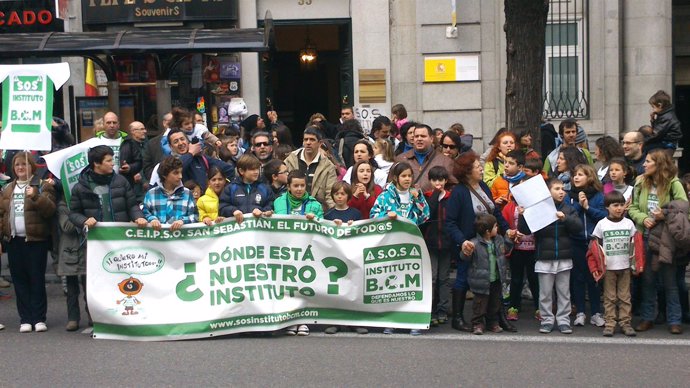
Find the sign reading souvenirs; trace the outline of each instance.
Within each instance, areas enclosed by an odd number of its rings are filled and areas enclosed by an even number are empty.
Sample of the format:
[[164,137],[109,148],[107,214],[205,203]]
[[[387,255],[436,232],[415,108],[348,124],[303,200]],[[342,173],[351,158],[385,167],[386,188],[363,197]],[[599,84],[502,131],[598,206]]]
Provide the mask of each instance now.
[[360,221],[347,225],[337,226],[331,221],[308,220],[303,217],[274,215],[266,218],[247,217],[241,224],[230,219],[212,226],[200,224],[185,226],[181,230],[138,228],[132,223],[101,223],[89,230],[87,239],[88,305],[94,324],[93,337],[98,338],[140,340],[170,340],[209,337],[234,333],[277,330],[295,324],[321,324],[426,329],[429,325],[431,305],[431,269],[428,251],[418,228],[409,221],[383,219]]
[[156,22],[185,21],[234,20],[238,20],[238,0],[82,0],[82,16],[85,24],[108,24],[123,23]]
[[0,33],[23,33],[38,32],[61,31],[64,29],[63,22],[56,11],[56,4],[63,5],[67,1],[43,0],[10,0],[8,1],[0,1]]

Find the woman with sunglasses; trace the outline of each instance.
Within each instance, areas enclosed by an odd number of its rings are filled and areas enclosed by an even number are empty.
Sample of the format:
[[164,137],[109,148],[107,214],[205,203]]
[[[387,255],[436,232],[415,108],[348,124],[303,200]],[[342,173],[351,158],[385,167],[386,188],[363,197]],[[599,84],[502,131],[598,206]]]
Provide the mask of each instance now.
[[458,158],[461,154],[471,150],[472,148],[462,143],[461,138],[455,131],[450,130],[445,132],[441,138],[439,145],[440,151],[446,156],[454,160]]

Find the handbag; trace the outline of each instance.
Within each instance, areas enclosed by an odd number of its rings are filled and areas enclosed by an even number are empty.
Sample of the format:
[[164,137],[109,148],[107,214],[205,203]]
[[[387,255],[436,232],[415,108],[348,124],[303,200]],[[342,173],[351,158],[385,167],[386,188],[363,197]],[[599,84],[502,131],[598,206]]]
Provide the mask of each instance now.
[[[469,186],[467,186],[473,195],[484,205],[486,209],[489,214],[493,213],[492,208],[482,197],[480,194],[471,187]],[[493,208],[495,209],[495,204]]]
[[646,264],[645,260],[646,256],[646,252],[644,244],[644,239],[643,234],[638,231],[633,236],[633,253],[631,256],[631,269],[634,276],[640,276],[644,272]]

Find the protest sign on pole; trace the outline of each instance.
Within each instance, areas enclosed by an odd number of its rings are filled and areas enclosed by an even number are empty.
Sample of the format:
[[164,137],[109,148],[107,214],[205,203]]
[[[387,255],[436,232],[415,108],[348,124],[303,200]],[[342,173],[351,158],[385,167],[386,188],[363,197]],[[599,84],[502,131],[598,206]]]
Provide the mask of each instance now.
[[2,82],[2,132],[0,138],[0,149],[13,150],[30,150],[51,151],[51,133],[54,90],[58,89],[69,79],[70,73],[68,62],[53,64],[31,65],[0,65],[0,82]]
[[89,231],[87,253],[88,305],[94,322],[94,338],[142,340],[170,340],[209,337],[234,333],[277,330],[295,324],[332,324],[423,329],[429,327],[431,306],[431,271],[428,251],[417,226],[406,220],[379,219],[362,221],[338,227],[331,221],[312,221],[296,216],[277,216],[256,219],[248,214],[242,224],[230,221],[212,226],[194,224],[177,231],[144,229],[125,223],[100,223]]
[[[98,145],[107,145],[111,147],[120,146],[120,139],[92,138],[84,142],[75,145],[43,156],[49,171],[54,175],[60,179],[62,186],[66,202],[69,206],[71,195],[71,189],[77,182],[81,172],[88,164],[88,150]],[[114,171],[118,171],[118,165],[114,165]]]

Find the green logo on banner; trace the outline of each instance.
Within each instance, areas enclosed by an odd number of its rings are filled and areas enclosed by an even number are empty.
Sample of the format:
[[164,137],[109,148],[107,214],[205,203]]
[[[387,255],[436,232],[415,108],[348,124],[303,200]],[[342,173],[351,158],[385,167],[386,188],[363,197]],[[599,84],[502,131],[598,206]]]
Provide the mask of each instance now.
[[9,82],[3,82],[3,129],[9,128],[11,132],[20,133],[40,133],[43,128],[50,128],[52,120],[53,93],[47,93],[53,89],[52,81],[48,77],[41,75],[13,75]]
[[393,303],[411,301],[418,301],[423,299],[423,290],[420,273],[422,266],[422,255],[421,247],[416,244],[395,244],[372,248],[363,249],[364,267],[364,283],[365,287],[363,304],[372,304]]
[[88,165],[87,156],[86,152],[82,152],[69,158],[65,162],[66,174],[72,174],[75,172],[80,171]]

